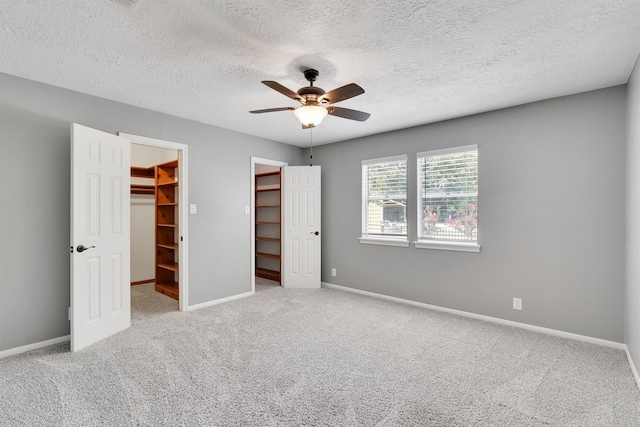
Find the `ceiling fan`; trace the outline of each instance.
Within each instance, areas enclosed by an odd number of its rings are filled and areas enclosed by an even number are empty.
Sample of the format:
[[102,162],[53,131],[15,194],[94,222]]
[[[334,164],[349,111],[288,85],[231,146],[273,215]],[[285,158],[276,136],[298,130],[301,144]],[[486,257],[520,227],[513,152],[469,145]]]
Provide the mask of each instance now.
[[262,81],[263,84],[302,104],[300,107],[283,107],[249,111],[254,114],[282,111],[293,110],[296,117],[301,121],[303,129],[313,128],[319,124],[326,115],[331,115],[352,120],[364,122],[370,117],[370,114],[361,111],[345,108],[332,106],[332,104],[363,94],[365,91],[358,85],[353,83],[340,87],[326,93],[322,88],[314,86],[314,82],[320,73],[314,69],[308,69],[303,72],[305,77],[309,82],[309,86],[302,88],[295,92],[274,81]]

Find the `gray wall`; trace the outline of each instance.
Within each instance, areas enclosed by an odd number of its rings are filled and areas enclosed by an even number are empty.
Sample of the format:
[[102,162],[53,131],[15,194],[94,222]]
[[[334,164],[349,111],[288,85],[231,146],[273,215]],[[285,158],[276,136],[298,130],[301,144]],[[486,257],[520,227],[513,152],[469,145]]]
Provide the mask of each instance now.
[[[625,157],[625,86],[612,88],[540,102],[450,121],[314,148],[314,162],[323,166],[323,281],[339,285],[421,302],[618,342],[623,342],[624,279]],[[361,214],[361,160],[404,154],[409,156],[408,188],[409,194],[408,216],[410,241],[416,239],[416,152],[471,144],[479,144],[479,238],[482,248],[480,254],[359,244]],[[513,311],[512,297],[523,298],[523,311]],[[337,277],[331,277],[331,268],[337,268]]]
[[[323,281],[422,302],[615,341],[622,341],[624,328],[625,154],[626,88],[621,86],[391,133],[314,148],[314,163],[323,166]],[[189,217],[190,305],[250,291],[250,225],[244,206],[250,203],[250,155],[306,165],[307,157],[298,148],[6,75],[0,74],[0,335],[0,351],[69,334],[69,274],[69,123],[75,122],[115,134],[119,131],[189,144],[190,202],[198,204],[198,214]],[[470,144],[479,144],[480,168],[479,212],[481,253],[464,253],[358,244],[360,229],[360,160],[402,154],[409,154],[409,239],[415,240],[415,152]],[[637,362],[640,352],[639,310],[640,268],[628,262],[626,340]],[[640,173],[629,167],[628,218],[639,209]],[[629,120],[628,164],[640,162],[639,120]],[[629,117],[639,117],[638,66],[629,88]],[[630,224],[629,259],[638,259],[639,228]],[[511,310],[511,298],[523,297],[523,312]],[[331,267],[337,268],[338,277],[330,277]]]
[[244,215],[244,206],[250,204],[250,156],[256,156],[298,164],[301,159],[302,149],[259,138],[6,75],[0,75],[0,351],[70,334],[67,313],[69,290],[70,123],[75,122],[111,133],[123,132],[189,144],[189,202],[198,204],[198,214],[189,217],[189,303],[193,305],[250,291],[250,215]]
[[627,200],[626,223],[627,227],[626,256],[626,279],[625,340],[636,369],[640,369],[640,74],[640,57],[636,64],[628,84],[627,101]]

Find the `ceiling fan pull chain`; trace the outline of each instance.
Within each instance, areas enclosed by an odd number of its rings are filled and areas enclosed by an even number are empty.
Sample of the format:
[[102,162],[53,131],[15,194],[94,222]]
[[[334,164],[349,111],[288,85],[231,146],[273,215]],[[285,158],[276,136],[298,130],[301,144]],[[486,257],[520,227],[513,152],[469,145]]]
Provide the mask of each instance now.
[[311,128],[310,131],[310,166],[314,166],[312,165],[313,159],[313,128]]

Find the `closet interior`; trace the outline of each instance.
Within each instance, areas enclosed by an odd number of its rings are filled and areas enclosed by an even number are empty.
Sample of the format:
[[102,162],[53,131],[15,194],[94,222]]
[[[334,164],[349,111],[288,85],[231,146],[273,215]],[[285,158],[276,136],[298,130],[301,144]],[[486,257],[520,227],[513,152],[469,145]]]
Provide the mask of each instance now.
[[179,299],[179,264],[179,226],[178,203],[179,186],[178,177],[179,164],[177,151],[147,146],[132,144],[131,159],[131,277],[132,285],[154,282],[154,290],[177,300]]
[[278,167],[256,164],[255,175],[255,211],[254,215],[255,221],[255,276],[279,282],[281,281],[281,171]]

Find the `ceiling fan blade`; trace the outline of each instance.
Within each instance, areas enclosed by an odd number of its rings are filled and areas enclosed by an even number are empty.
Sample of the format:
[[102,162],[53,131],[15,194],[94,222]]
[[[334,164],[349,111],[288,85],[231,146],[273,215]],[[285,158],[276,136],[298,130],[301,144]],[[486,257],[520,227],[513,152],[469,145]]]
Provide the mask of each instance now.
[[301,100],[301,97],[295,92],[278,83],[274,81],[262,81],[262,83],[271,88],[294,100]]
[[321,100],[328,100],[328,103],[331,104],[339,102],[362,94],[365,92],[360,86],[354,83],[352,83],[335,89],[327,93],[321,97]]
[[280,107],[278,108],[265,109],[249,111],[250,113],[255,114],[273,112],[291,110],[295,110],[295,107]]
[[360,111],[346,108],[336,107],[328,107],[327,110],[329,115],[335,116],[352,120],[364,122],[370,117],[370,114],[365,112]]
[[315,125],[310,125],[302,124],[302,129],[310,129],[315,127]]

